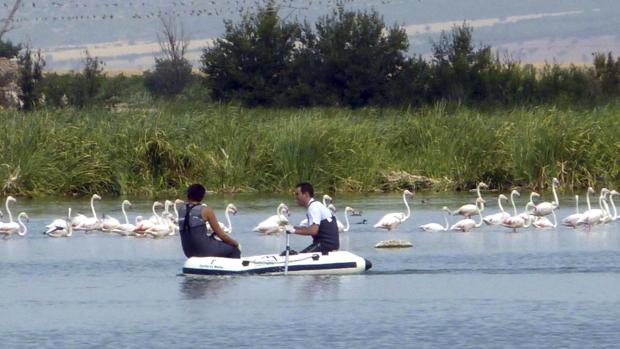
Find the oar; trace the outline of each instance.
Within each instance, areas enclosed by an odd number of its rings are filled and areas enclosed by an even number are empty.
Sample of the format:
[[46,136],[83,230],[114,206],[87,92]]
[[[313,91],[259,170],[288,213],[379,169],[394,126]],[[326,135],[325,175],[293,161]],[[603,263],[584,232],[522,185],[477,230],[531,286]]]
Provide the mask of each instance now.
[[287,228],[286,233],[286,245],[285,256],[284,275],[286,276],[288,272],[289,255],[290,249],[290,234],[291,234]]

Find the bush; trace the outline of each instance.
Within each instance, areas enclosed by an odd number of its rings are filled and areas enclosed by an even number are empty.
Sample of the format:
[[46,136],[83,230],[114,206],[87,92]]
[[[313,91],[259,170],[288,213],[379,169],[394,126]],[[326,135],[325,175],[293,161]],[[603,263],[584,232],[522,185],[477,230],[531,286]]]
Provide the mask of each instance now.
[[156,64],[153,72],[149,71],[144,73],[144,80],[145,86],[149,92],[156,96],[167,97],[171,97],[177,95],[182,92],[187,85],[192,81],[192,67],[190,62],[184,58],[179,59],[155,59]]

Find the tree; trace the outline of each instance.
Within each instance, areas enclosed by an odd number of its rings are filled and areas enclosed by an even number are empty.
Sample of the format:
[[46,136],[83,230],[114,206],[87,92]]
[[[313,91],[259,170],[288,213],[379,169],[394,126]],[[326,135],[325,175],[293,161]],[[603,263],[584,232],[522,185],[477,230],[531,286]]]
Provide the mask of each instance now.
[[35,54],[28,46],[23,53],[19,57],[19,73],[18,84],[20,88],[19,98],[22,103],[22,108],[26,110],[31,110],[35,108],[36,104],[40,101],[41,93],[40,83],[43,77],[43,69],[45,65],[45,62],[41,55],[41,51],[39,49]]
[[69,85],[70,92],[68,96],[67,95],[69,104],[79,107],[84,107],[95,102],[95,100],[101,86],[102,77],[104,62],[95,57],[91,56],[88,50],[85,51],[84,67],[81,73],[76,74],[74,81]]
[[319,56],[320,65],[319,78],[322,85],[320,91],[336,97],[337,103],[357,107],[385,99],[387,84],[399,74],[405,64],[405,53],[409,46],[407,35],[404,29],[395,25],[387,29],[382,17],[376,11],[366,12],[356,12],[346,11],[341,7],[332,14],[319,19],[316,25],[317,35],[316,51]]
[[183,25],[178,26],[174,17],[171,16],[167,17],[160,17],[161,25],[161,33],[157,36],[163,57],[159,58],[155,58],[155,68],[153,72],[148,71],[144,73],[146,87],[155,95],[166,96],[174,96],[181,92],[191,80],[192,67],[190,62],[185,58],[185,54],[190,42],[189,38],[184,33]]
[[225,33],[223,38],[218,38],[212,46],[204,49],[201,59],[202,66],[200,70],[206,74],[206,84],[211,90],[212,97],[217,100],[226,100],[237,99],[250,106],[275,104],[276,100],[287,92],[289,77],[289,64],[293,61],[294,48],[300,36],[300,25],[293,22],[283,22],[278,15],[278,8],[274,5],[273,1],[269,1],[266,6],[258,8],[257,13],[253,14],[247,13],[243,15],[240,24],[235,24],[231,21],[225,21]]

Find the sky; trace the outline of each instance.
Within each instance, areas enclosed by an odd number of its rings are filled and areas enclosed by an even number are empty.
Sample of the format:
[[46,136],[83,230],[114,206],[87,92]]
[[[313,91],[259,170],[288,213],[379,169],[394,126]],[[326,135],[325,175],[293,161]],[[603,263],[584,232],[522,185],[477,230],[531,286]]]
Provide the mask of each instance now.
[[[464,22],[474,27],[474,41],[480,45],[491,45],[500,55],[527,62],[539,63],[550,62],[583,64],[592,62],[592,52],[607,52],[620,53],[620,39],[618,21],[620,10],[617,1],[599,0],[352,0],[275,0],[280,9],[280,15],[287,20],[306,20],[311,22],[343,5],[345,9],[366,11],[375,10],[381,14],[388,25],[402,26],[408,33],[411,45],[410,54],[429,55],[432,41],[443,31]],[[239,21],[241,14],[255,12],[257,0],[177,0],[173,1],[153,0],[136,1],[106,0],[32,0],[23,2],[15,18],[14,27],[6,36],[9,40],[26,44],[33,48],[42,50],[50,69],[80,69],[86,50],[104,61],[108,69],[134,69],[141,70],[150,68],[159,52],[157,36],[160,29],[159,16],[173,16],[180,23],[191,40],[189,57],[196,65],[203,48],[224,32],[224,21]],[[5,18],[15,0],[0,0],[0,18]]]

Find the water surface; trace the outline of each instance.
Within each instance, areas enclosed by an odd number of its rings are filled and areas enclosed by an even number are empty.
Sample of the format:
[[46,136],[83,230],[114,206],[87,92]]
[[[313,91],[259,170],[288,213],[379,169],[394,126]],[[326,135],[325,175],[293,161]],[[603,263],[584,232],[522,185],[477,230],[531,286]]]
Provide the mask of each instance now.
[[[27,211],[31,218],[28,235],[0,241],[0,307],[4,321],[0,328],[1,348],[44,348],[79,347],[152,348],[224,346],[241,347],[405,347],[570,348],[593,348],[616,347],[620,339],[617,326],[620,315],[620,226],[617,222],[593,228],[590,232],[562,227],[552,230],[526,229],[515,234],[502,227],[484,226],[470,233],[425,233],[416,229],[421,223],[442,222],[441,205],[456,207],[471,200],[472,194],[455,195],[421,194],[412,199],[412,217],[390,234],[371,227],[385,213],[405,210],[400,195],[355,195],[334,197],[340,219],[346,205],[363,211],[363,217],[350,217],[351,230],[341,235],[341,247],[373,261],[373,269],[367,274],[347,276],[248,276],[205,278],[190,278],[179,275],[185,259],[177,236],[163,239],[127,238],[107,234],[75,232],[73,238],[49,238],[40,233],[48,222],[65,214],[68,207],[88,214],[88,200],[19,200],[13,211]],[[279,252],[285,248],[285,236],[260,236],[250,230],[257,223],[273,213],[281,200],[291,205],[293,223],[305,218],[302,208],[294,207],[292,197],[212,196],[207,199],[220,218],[227,202],[234,202],[241,212],[232,218],[234,235],[243,245],[243,255]],[[413,242],[414,248],[397,250],[376,250],[373,245],[383,239],[405,239]],[[120,218],[119,198],[105,198],[96,204],[97,211]],[[128,211],[130,218],[149,215],[151,201],[134,200],[134,208]],[[574,211],[574,202],[565,197],[558,216],[563,218]],[[290,245],[298,250],[310,243],[308,237],[292,236]],[[497,205],[491,198],[486,213],[496,213]]]

